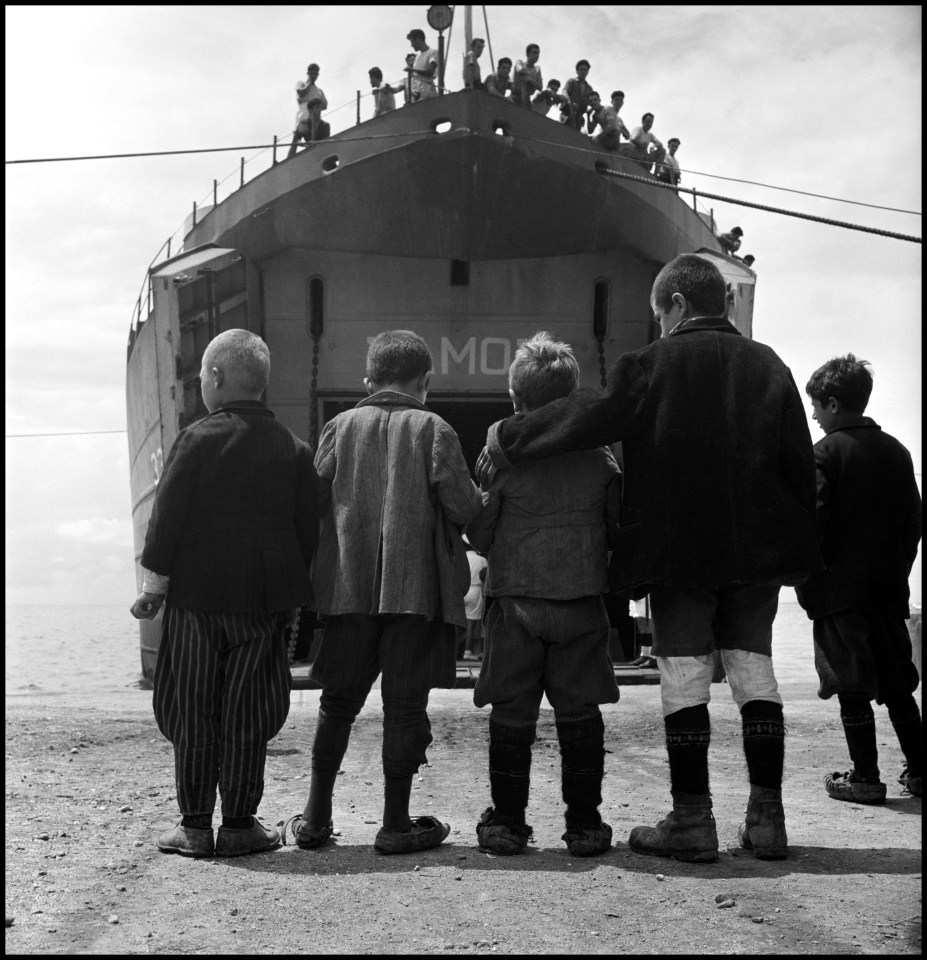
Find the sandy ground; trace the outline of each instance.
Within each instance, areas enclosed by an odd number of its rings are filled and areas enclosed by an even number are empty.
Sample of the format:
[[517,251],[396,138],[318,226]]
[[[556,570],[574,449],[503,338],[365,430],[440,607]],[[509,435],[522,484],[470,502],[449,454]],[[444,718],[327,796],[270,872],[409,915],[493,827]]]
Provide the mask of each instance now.
[[[380,701],[375,693],[357,723],[335,796],[336,844],[314,853],[287,848],[237,859],[192,860],[158,853],[153,839],[177,820],[170,749],[151,718],[151,693],[135,689],[105,697],[8,695],[6,719],[6,915],[15,921],[6,931],[7,954],[256,954],[301,953],[384,954],[565,953],[921,954],[921,800],[903,795],[895,780],[902,762],[885,710],[877,713],[883,777],[890,787],[886,805],[870,807],[830,800],[821,788],[824,774],[847,766],[836,704],[818,701],[806,670],[780,668],[788,728],[785,797],[791,857],[782,862],[760,862],[737,846],[747,790],[738,716],[725,684],[713,686],[711,776],[722,856],[716,864],[691,865],[633,854],[626,844],[632,826],[653,823],[668,810],[669,794],[658,686],[622,687],[622,702],[606,710],[605,818],[614,826],[615,847],[600,859],[570,859],[560,838],[563,829],[555,729],[550,708],[543,710],[535,751],[529,816],[537,840],[522,857],[494,857],[478,850],[473,826],[489,799],[486,766],[487,713],[473,708],[469,690],[435,691],[431,708],[435,742],[413,792],[413,814],[434,813],[452,824],[452,835],[439,849],[405,857],[377,855],[371,847],[381,816]],[[318,692],[294,692],[290,718],[270,747],[262,817],[271,824],[300,811],[305,799]]]

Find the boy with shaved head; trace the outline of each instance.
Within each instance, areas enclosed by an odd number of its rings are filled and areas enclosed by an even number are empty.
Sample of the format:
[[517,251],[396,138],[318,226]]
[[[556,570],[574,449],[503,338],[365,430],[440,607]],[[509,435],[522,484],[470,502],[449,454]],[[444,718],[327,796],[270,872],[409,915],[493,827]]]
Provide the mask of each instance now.
[[[177,436],[160,479],[141,559],[144,575],[143,589],[130,610],[137,619],[152,619],[164,604],[165,613],[154,681],[154,710],[160,731],[173,743],[180,824],[156,839],[160,851],[193,857],[234,856],[272,849],[281,843],[277,831],[260,823],[255,815],[262,796],[267,743],[280,730],[287,716],[291,681],[285,629],[297,607],[312,606],[309,568],[317,541],[317,480],[311,448],[277,421],[261,399],[269,378],[270,354],[261,338],[243,329],[232,329],[211,340],[202,356],[201,391],[208,415],[184,428]],[[222,823],[214,840],[212,819],[218,791],[222,806]]]

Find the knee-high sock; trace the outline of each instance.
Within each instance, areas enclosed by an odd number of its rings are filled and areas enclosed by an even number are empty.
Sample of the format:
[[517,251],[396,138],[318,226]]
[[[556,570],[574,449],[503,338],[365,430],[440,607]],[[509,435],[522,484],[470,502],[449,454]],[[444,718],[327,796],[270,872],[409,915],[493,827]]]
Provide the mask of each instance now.
[[838,694],[841,718],[850,756],[857,774],[866,779],[879,779],[878,754],[874,714],[869,699]]
[[923,763],[922,754],[922,718],[916,701],[912,695],[886,702],[889,715],[907,764],[909,774],[916,776],[921,775]]
[[601,817],[598,809],[602,801],[601,788],[604,771],[604,722],[600,714],[594,717],[573,721],[555,720],[561,754],[563,799],[566,805],[566,823],[568,829],[596,828],[601,824]]
[[709,793],[708,750],[710,739],[710,722],[707,703],[671,713],[664,719],[671,780],[672,792],[701,795]]
[[531,747],[535,739],[536,726],[524,727],[507,727],[490,718],[490,736],[489,761],[491,796],[496,813],[523,823],[529,795],[530,785]]
[[784,763],[784,746],[785,730],[782,706],[768,701],[753,700],[744,704],[741,710],[743,735],[743,746],[748,769],[749,782],[757,786],[775,789],[781,789]]

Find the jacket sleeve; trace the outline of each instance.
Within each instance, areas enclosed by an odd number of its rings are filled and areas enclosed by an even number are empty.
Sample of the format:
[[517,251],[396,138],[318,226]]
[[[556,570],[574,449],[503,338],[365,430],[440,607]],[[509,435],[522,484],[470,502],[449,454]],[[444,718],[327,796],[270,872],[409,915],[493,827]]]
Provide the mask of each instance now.
[[648,393],[647,374],[635,355],[626,355],[617,360],[610,374],[606,394],[598,397],[592,390],[579,390],[529,413],[515,415],[491,427],[487,448],[495,466],[500,469],[522,460],[535,460],[574,450],[591,449],[630,437],[640,428]]
[[612,453],[608,448],[603,448],[606,456],[606,490],[605,513],[606,541],[610,550],[616,545],[619,535],[622,487],[622,475]]
[[337,461],[335,449],[336,433],[336,427],[335,420],[331,420],[325,426],[320,437],[318,449],[315,455],[314,464],[317,475],[317,493],[318,515],[319,521],[331,511],[332,487]]
[[311,569],[311,565],[318,543],[319,511],[318,503],[319,481],[313,461],[312,449],[310,445],[297,441],[297,496],[295,518],[295,524],[300,545],[307,568]]
[[197,433],[186,428],[179,433],[171,450],[160,479],[140,561],[145,569],[164,576],[170,576],[177,546],[189,524],[188,513],[195,489],[198,475],[198,452],[202,444],[197,442]]
[[458,524],[470,523],[479,516],[482,502],[479,491],[471,477],[457,435],[448,424],[442,422],[436,425],[432,450],[432,476],[435,492],[450,520]]
[[[785,373],[788,380],[780,423],[779,446],[779,466],[784,482],[795,498],[814,521],[821,498],[820,478],[816,479],[815,461],[816,456],[800,395],[791,374],[786,368]],[[818,512],[819,523],[821,518]]]
[[499,473],[489,488],[481,494],[482,502],[482,510],[478,517],[467,525],[466,533],[467,537],[474,548],[484,554],[488,552],[492,546],[494,539],[494,531],[500,515],[502,502],[502,488],[504,484],[505,473]]

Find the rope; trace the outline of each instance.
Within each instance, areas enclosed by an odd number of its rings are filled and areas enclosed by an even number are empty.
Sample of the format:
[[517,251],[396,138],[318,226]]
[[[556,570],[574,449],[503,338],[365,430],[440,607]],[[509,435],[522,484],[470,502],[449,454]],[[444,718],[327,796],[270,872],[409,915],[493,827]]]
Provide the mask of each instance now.
[[645,177],[637,176],[614,170],[603,165],[606,161],[601,161],[601,165],[597,163],[597,172],[611,176],[640,182],[679,193],[690,193],[694,197],[707,198],[742,206],[821,223],[916,243],[923,243],[921,238],[813,215],[746,201],[715,194],[663,183],[649,176]]

